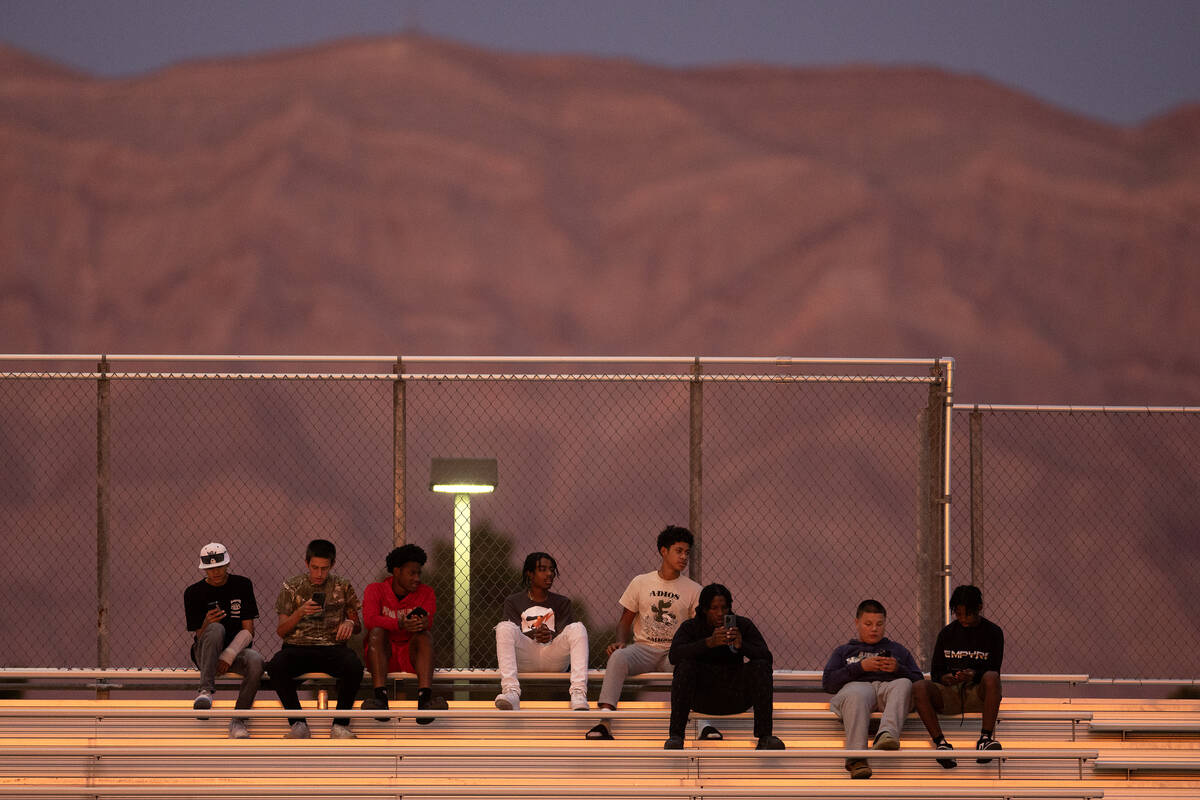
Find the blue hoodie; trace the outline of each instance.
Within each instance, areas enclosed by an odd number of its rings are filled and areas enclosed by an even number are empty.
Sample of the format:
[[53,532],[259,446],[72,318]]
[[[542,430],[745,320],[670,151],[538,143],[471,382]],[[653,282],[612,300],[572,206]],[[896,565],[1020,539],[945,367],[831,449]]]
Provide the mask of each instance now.
[[[824,669],[822,680],[823,690],[834,695],[847,683],[856,682],[890,681],[900,678],[908,678],[915,683],[924,677],[910,652],[903,646],[885,637],[875,644],[866,644],[859,640],[853,639],[835,649]],[[883,655],[887,651],[899,664],[896,672],[865,672],[860,664],[863,659],[875,655]]]

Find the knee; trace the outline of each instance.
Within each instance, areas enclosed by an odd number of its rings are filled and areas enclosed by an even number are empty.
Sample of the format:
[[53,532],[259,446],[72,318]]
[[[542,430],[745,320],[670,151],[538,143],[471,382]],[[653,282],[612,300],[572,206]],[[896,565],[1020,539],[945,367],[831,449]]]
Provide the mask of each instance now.
[[201,636],[201,641],[211,641],[219,644],[223,644],[225,636],[225,628],[223,624],[219,622],[214,622],[206,626]]
[[932,687],[932,682],[928,680],[922,680],[912,685],[912,694],[915,701],[920,702],[924,702],[928,701],[931,695]]
[[242,653],[245,666],[246,675],[243,677],[260,677],[264,669],[264,660],[261,654],[252,649],[244,649]]
[[379,648],[385,652],[388,645],[388,634],[387,630],[381,627],[376,627],[369,630],[367,638],[369,645],[372,649]]
[[495,628],[496,639],[498,643],[515,641],[515,636],[523,635],[517,625],[511,621],[505,620],[497,624]]
[[982,688],[985,692],[992,693],[999,695],[1002,691],[1001,684],[1001,680],[999,672],[994,670],[985,672],[982,676],[980,683]]
[[625,648],[621,648],[612,652],[608,658],[607,669],[612,670],[618,670],[622,672],[626,672],[628,655],[625,651]]
[[567,637],[568,641],[574,642],[581,640],[586,643],[588,638],[585,626],[580,622],[573,622],[564,627],[560,635]]

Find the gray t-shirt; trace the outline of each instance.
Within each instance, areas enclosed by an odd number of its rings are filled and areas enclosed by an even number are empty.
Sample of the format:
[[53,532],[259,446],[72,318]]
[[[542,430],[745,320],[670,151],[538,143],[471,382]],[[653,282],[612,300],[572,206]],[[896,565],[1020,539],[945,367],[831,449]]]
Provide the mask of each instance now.
[[522,591],[511,595],[506,598],[503,605],[503,619],[512,622],[520,627],[523,633],[527,634],[540,624],[544,624],[555,636],[573,621],[570,598],[551,592],[543,603],[531,600],[527,592]]

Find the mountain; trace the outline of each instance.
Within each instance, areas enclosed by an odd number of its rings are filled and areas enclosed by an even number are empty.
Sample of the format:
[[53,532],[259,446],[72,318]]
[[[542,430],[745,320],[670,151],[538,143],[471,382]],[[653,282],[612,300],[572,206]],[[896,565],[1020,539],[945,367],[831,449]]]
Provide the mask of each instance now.
[[958,398],[983,402],[1194,403],[1200,391],[1200,365],[1191,338],[1200,325],[1196,255],[1200,250],[1200,108],[1188,107],[1130,130],[1068,114],[983,79],[911,68],[784,69],[752,66],[677,71],[612,60],[496,53],[422,37],[402,35],[236,60],[188,63],[130,80],[92,80],[6,48],[0,55],[0,329],[9,351],[954,356],[959,362]]

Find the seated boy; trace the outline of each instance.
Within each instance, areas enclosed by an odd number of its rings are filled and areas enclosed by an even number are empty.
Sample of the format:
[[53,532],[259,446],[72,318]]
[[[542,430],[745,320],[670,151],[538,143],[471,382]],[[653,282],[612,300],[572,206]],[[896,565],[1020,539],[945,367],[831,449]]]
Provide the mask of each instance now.
[[[910,652],[900,644],[885,638],[886,611],[878,601],[867,599],[857,606],[855,624],[857,637],[835,649],[824,669],[822,683],[824,691],[835,694],[829,705],[845,727],[845,749],[865,750],[871,712],[878,710],[883,714],[873,745],[874,749],[897,750],[905,718],[908,714],[913,683],[922,680],[923,676]],[[852,778],[871,778],[872,771],[867,759],[847,759],[845,765]]]
[[[388,709],[386,682],[388,672],[411,672],[417,675],[417,709],[443,709],[447,707],[445,699],[432,697],[433,647],[431,631],[436,605],[434,591],[421,581],[422,568],[428,559],[424,550],[415,544],[407,544],[393,549],[387,556],[386,567],[391,577],[365,587],[363,602],[363,620],[368,631],[365,641],[365,657],[372,677],[373,695],[362,702],[362,709]],[[434,719],[430,717],[418,717],[417,724],[430,724]]]
[[518,671],[535,671],[558,672],[570,669],[570,709],[588,711],[586,692],[588,660],[588,642],[587,631],[581,622],[573,621],[570,598],[550,591],[558,572],[556,560],[545,552],[533,552],[526,557],[522,570],[522,584],[524,590],[508,596],[503,603],[502,620],[495,628],[497,653],[501,678],[501,692],[495,699],[496,707],[505,710],[518,709],[521,695]]
[[[694,537],[686,527],[668,526],[658,535],[657,544],[660,561],[657,570],[635,576],[619,600],[623,613],[618,623],[617,640],[607,648],[608,662],[598,702],[601,709],[616,709],[626,675],[655,671],[670,671],[668,653],[673,637],[681,622],[694,614],[701,586],[682,574],[687,568]],[[587,739],[613,739],[609,726],[602,721],[587,732]]]
[[669,659],[674,666],[671,694],[670,734],[663,749],[682,749],[684,730],[691,710],[713,715],[737,714],[753,706],[756,749],[784,749],[784,743],[773,735],[773,688],[772,655],[757,627],[746,617],[732,617],[735,624],[727,626],[727,615],[732,616],[732,595],[722,584],[710,584],[701,590],[695,616],[683,622],[675,633],[669,652]]
[[[981,591],[973,585],[960,585],[954,589],[948,604],[956,619],[941,630],[936,640],[931,660],[931,679],[917,683],[913,691],[915,707],[938,750],[954,749],[945,739],[938,720],[938,713],[954,715],[967,712],[981,712],[981,734],[976,743],[976,750],[983,751],[1002,749],[994,735],[1002,694],[1000,672],[1003,658],[1004,640],[1002,628],[980,615],[983,604]],[[955,759],[938,759],[939,764],[948,769],[957,766]],[[988,763],[993,759],[979,758],[977,763]]]

